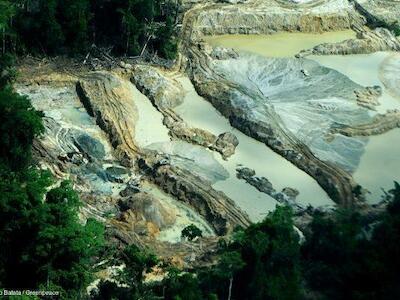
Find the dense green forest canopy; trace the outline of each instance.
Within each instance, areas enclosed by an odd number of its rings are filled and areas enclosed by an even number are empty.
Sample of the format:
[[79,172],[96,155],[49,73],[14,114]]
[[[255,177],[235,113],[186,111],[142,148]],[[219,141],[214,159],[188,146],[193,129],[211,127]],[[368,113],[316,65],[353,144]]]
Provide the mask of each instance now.
[[142,54],[147,50],[167,59],[172,59],[176,57],[177,45],[175,34],[175,26],[177,11],[177,6],[174,1],[156,0],[14,0],[0,0],[0,29],[2,33],[2,52],[7,50],[19,54],[30,53],[44,55],[67,54],[85,54],[92,45],[111,48],[114,54],[121,55],[136,56]]

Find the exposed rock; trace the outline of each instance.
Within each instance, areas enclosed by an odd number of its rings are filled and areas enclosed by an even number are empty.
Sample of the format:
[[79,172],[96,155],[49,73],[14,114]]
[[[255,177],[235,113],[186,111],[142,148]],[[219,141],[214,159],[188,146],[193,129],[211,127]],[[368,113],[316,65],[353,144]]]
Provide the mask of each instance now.
[[[151,152],[147,152],[136,147],[134,141],[134,124],[136,117],[133,97],[125,86],[123,80],[115,75],[104,73],[94,73],[79,82],[81,98],[86,105],[88,112],[92,112],[96,119],[108,133],[115,147],[125,150],[126,156],[129,161],[139,155],[145,159],[139,161],[153,160]],[[222,193],[218,193],[211,188],[211,183],[198,177],[190,171],[184,171],[181,166],[169,167],[170,161],[160,164],[161,160],[155,160],[156,167],[164,167],[169,170],[166,174],[160,174],[153,171],[149,174],[148,178],[156,183],[168,193],[189,204],[196,209],[199,214],[206,218],[219,234],[223,234],[237,225],[247,226],[249,224],[248,217],[242,212],[238,210],[233,202]],[[182,185],[183,192],[180,188],[170,188],[170,181],[172,177],[178,185]],[[161,95],[165,87],[160,85],[161,90],[152,90],[153,95]],[[151,165],[147,168],[140,166],[147,174],[155,165]],[[123,195],[129,194],[130,190],[124,190]],[[150,83],[148,90],[153,88]],[[159,103],[166,103],[161,101]]]
[[270,196],[280,203],[291,206],[297,212],[305,209],[302,206],[295,202],[296,198],[299,194],[297,190],[289,187],[285,187],[281,192],[277,192],[274,188],[272,184],[267,178],[263,177],[256,176],[256,172],[253,170],[246,167],[240,167],[236,169],[237,173],[237,178],[245,180],[249,184],[255,187],[257,190]]
[[212,49],[211,56],[212,58],[220,60],[232,58],[237,58],[238,54],[232,49],[220,47],[214,47],[216,48]]
[[180,141],[172,141],[174,142],[158,143],[149,145],[147,149],[156,150],[161,155],[166,156],[168,160],[167,164],[189,171],[207,181],[213,184],[218,181],[224,180],[228,178],[229,174],[219,162],[214,157],[211,152],[199,146],[192,145],[188,143]]
[[309,55],[337,55],[360,54],[371,53],[379,51],[400,51],[400,40],[395,37],[388,29],[382,28],[378,28],[372,31],[368,30],[364,27],[353,26],[353,28],[357,33],[357,39],[350,39],[336,43],[326,43],[318,45],[311,49],[301,51],[296,57],[305,57]]
[[178,82],[167,77],[162,74],[157,68],[145,65],[136,65],[132,74],[131,80],[141,92],[147,96],[159,110],[175,107],[183,102],[184,92],[183,94],[183,89]]
[[286,195],[288,197],[294,199],[299,195],[299,191],[293,188],[287,187],[285,187],[282,191],[282,193]]
[[359,91],[355,91],[355,92],[357,99],[357,104],[368,109],[372,110],[376,110],[375,107],[379,105],[380,105],[378,98],[382,95],[382,88],[379,86],[375,86],[373,87],[368,87],[365,89]]
[[204,146],[202,147],[210,148],[216,140],[216,136],[205,130],[198,128],[189,127],[184,121],[172,111],[163,111],[165,116],[164,120],[164,124],[170,129],[170,135],[175,138],[197,145]]
[[[142,184],[147,179],[134,174],[135,170],[122,167],[118,161],[106,135],[96,123],[97,122],[106,129],[108,134],[117,134],[110,140],[119,141],[113,145],[128,149],[127,154],[130,162],[137,156],[144,156],[148,155],[136,149],[132,135],[126,136],[122,135],[132,132],[126,126],[131,126],[130,122],[135,122],[135,111],[131,106],[134,101],[130,94],[125,94],[124,81],[111,74],[104,75],[95,73],[83,78],[79,84],[87,112],[76,95],[76,86],[74,82],[54,87],[48,84],[17,86],[19,92],[29,95],[35,108],[43,110],[45,114],[44,123],[46,131],[42,137],[34,141],[34,155],[41,167],[49,169],[58,178],[68,178],[74,182],[74,186],[84,203],[79,215],[82,222],[91,217],[107,224],[106,228],[112,241],[119,243],[133,243],[140,247],[150,246],[156,254],[166,259],[175,257],[182,261],[185,267],[199,263],[209,263],[203,254],[216,245],[217,239],[204,238],[196,244],[177,243],[172,246],[166,242],[158,242],[155,238],[175,227],[174,220],[182,214],[191,222],[197,224],[191,216],[171,199],[168,203],[160,198],[143,191]],[[200,193],[210,193],[209,202],[215,201],[211,196],[215,193],[208,182],[203,184],[207,192],[187,189],[188,196]],[[216,205],[214,209],[221,218],[225,218],[225,207]],[[122,197],[129,198],[125,202],[124,212],[121,213],[121,206],[117,203]],[[195,254],[198,261],[192,262],[186,257]],[[89,116],[87,111],[90,111],[96,119]],[[197,181],[197,178],[191,175],[192,180]],[[233,210],[231,206],[227,204],[226,208]],[[129,149],[126,145],[133,145]]]
[[217,234],[223,235],[229,232],[237,226],[247,227],[250,223],[248,216],[238,208],[233,201],[220,192],[215,191],[208,182],[189,171],[175,167],[170,165],[160,164],[158,159],[149,157],[145,160],[140,160],[139,163],[140,168],[150,175],[151,179],[166,192],[195,208],[213,227]]
[[244,3],[249,0],[220,0],[217,2],[228,3],[233,4]]
[[400,2],[396,0],[351,0],[360,14],[364,15],[368,21],[372,26],[383,25],[381,24],[392,25],[400,20]]
[[105,156],[105,150],[103,144],[101,143],[97,140],[86,134],[81,134],[76,137],[76,141],[75,144],[78,148],[81,151],[89,156],[93,157],[97,159],[103,159]]
[[126,63],[123,61],[121,61],[119,65],[120,65],[120,67],[124,69],[130,70],[134,67],[130,64],[128,63]]
[[216,140],[214,148],[223,155],[224,158],[227,158],[234,154],[235,152],[236,147],[239,145],[239,141],[236,136],[233,133],[227,132],[219,135],[217,140]]
[[357,13],[352,5],[346,0],[313,1],[308,5],[301,5],[287,1],[264,0],[264,1],[249,0],[242,4],[238,5],[208,3],[195,6],[185,14],[183,37],[186,42],[197,40],[204,35],[235,34],[268,34],[280,31],[319,32],[347,29],[353,24],[364,24],[366,20]]
[[263,177],[257,177],[255,171],[245,167],[243,167],[237,169],[237,177],[240,179],[244,179],[246,182],[255,187],[261,192],[265,193],[271,196],[276,192],[272,185],[272,184],[267,178]]
[[[165,229],[166,227],[171,226],[175,223],[175,216],[177,212],[173,210],[168,210],[159,200],[148,194],[143,192],[141,192],[133,195],[126,199],[121,200],[119,204],[123,212],[119,219],[130,224],[135,232],[142,236],[144,232],[148,233],[149,229],[153,229],[153,233],[158,233],[161,229]],[[155,234],[150,234],[151,236]]]
[[172,113],[168,112],[164,112],[165,115],[167,115],[164,119],[164,123],[170,130],[170,135],[175,138],[191,143],[195,145],[199,145],[209,149],[214,150],[220,153],[225,160],[235,153],[235,150],[238,144],[234,144],[237,142],[233,138],[227,139],[222,136],[229,133],[221,134],[218,138],[213,134],[205,130],[199,128],[189,127],[185,122],[181,121],[180,117],[174,113],[174,118],[170,117]]
[[351,137],[358,136],[369,136],[382,134],[387,132],[395,128],[400,128],[400,110],[391,110],[384,114],[377,114],[370,122],[354,125],[349,125],[345,126],[338,124],[332,128],[331,133],[339,133],[343,135]]
[[[261,141],[313,176],[335,201],[344,205],[354,205],[356,185],[349,174],[341,168],[352,168],[358,158],[358,153],[347,162],[343,153],[351,146],[363,150],[362,139],[338,139],[336,132],[349,137],[382,133],[400,125],[398,110],[371,118],[366,110],[375,108],[380,91],[376,88],[362,88],[329,69],[320,67],[306,60],[289,60],[273,61],[263,69],[265,61],[244,58],[231,49],[219,48],[212,49],[208,44],[189,44],[207,34],[238,33],[272,33],[280,31],[320,32],[349,28],[366,22],[346,0],[293,1],[269,0],[217,0],[213,1],[183,0],[182,9],[192,8],[185,17],[182,33],[190,56],[181,58],[191,60],[189,72],[199,92],[230,120],[231,124],[251,136]],[[221,192],[214,191],[211,184],[228,176],[223,167],[205,150],[179,141],[155,147],[159,154],[150,149],[140,149],[135,142],[135,125],[137,118],[134,97],[127,81],[115,74],[107,72],[90,73],[81,78],[71,75],[44,72],[28,79],[29,85],[20,89],[32,98],[36,108],[44,111],[46,134],[34,142],[34,153],[41,166],[50,169],[57,178],[71,178],[85,204],[80,213],[82,220],[93,217],[107,224],[107,229],[114,239],[125,244],[134,243],[140,247],[149,246],[162,258],[167,258],[183,267],[216,263],[213,256],[218,244],[218,238],[201,238],[194,243],[168,244],[154,239],[175,224],[181,210],[146,190],[143,183],[149,180],[159,185],[163,190],[192,207],[209,222],[218,234],[226,234],[237,226],[249,226],[249,217]],[[184,100],[183,89],[170,72],[149,66],[135,66],[121,61],[119,72],[128,76],[162,114],[172,137],[219,152],[225,159],[233,154],[238,144],[237,138],[228,131],[217,136],[200,128],[191,128],[172,110]],[[373,31],[359,30],[359,38],[334,45],[328,44],[318,46],[309,53],[358,53],[399,48],[399,42],[388,30],[379,28]],[[267,178],[257,176],[253,170],[240,168],[237,176],[278,201],[293,206],[297,214],[296,225],[308,223],[310,212],[296,204],[297,190],[287,187],[278,193]],[[379,9],[371,4],[382,1],[364,0],[363,5],[371,5],[371,15],[388,23],[397,19],[398,10]],[[383,82],[393,95],[399,95],[397,82],[386,78]],[[313,96],[300,104],[296,103],[296,97],[303,101],[305,94]],[[397,63],[391,63],[395,75]],[[86,110],[78,101],[76,90]],[[236,65],[230,74],[230,64]],[[135,171],[143,172],[141,178]],[[277,77],[272,70],[279,70]]]
[[132,195],[133,194],[138,193],[141,191],[140,184],[140,177],[132,177],[126,184],[126,188],[122,190],[119,194],[122,197],[127,197]]
[[203,129],[190,127],[184,122],[180,116],[176,114],[173,108],[182,103],[184,95],[182,86],[176,80],[172,79],[156,67],[144,66],[136,66],[133,74],[131,80],[137,85],[139,90],[147,96],[158,110],[164,115],[164,123],[169,129],[172,137],[211,149],[221,153],[224,159],[234,154],[237,144],[235,145],[225,138],[224,142],[213,134]]
[[135,123],[137,119],[137,111],[134,102],[134,97],[129,89],[119,77],[110,73],[102,72],[97,72],[86,75],[84,79],[80,80],[77,86],[78,95],[89,114],[95,118],[97,123],[108,135],[112,145],[115,150],[115,154],[122,163],[128,166],[132,166],[131,158],[139,152],[134,140],[135,132]]
[[394,53],[386,58],[382,63],[380,67],[379,78],[383,83],[385,87],[392,96],[400,100],[400,53]]
[[108,180],[112,182],[123,183],[128,181],[130,175],[130,171],[127,169],[123,167],[117,166],[111,166],[106,168],[105,172]]
[[256,172],[252,169],[246,167],[242,167],[242,166],[238,168],[237,169],[237,177],[240,179],[244,179],[252,177],[256,175]]

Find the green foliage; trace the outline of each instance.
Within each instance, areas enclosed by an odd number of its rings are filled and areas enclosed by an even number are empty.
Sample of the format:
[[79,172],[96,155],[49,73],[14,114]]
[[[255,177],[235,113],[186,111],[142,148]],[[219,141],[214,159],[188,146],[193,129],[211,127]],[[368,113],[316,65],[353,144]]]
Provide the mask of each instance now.
[[218,264],[211,269],[197,271],[197,279],[200,289],[194,288],[204,300],[210,295],[215,294],[221,299],[226,299],[228,294],[229,280],[233,282],[232,299],[303,299],[306,294],[318,295],[318,299],[396,299],[400,297],[400,288],[398,284],[400,277],[400,185],[395,182],[395,188],[390,192],[395,199],[389,204],[386,212],[371,219],[370,215],[365,217],[351,210],[339,210],[334,214],[325,215],[320,213],[315,214],[306,238],[306,244],[299,246],[299,239],[293,228],[290,210],[281,206],[261,223],[251,225],[248,229],[235,231],[231,243],[222,245]]
[[163,285],[165,288],[163,292],[166,300],[179,300],[177,299],[199,300],[206,299],[202,296],[202,292],[200,289],[199,282],[195,275],[189,273],[181,272],[175,269],[171,269],[168,276],[166,280],[164,280]]
[[324,217],[323,215],[316,215],[311,225],[312,235],[306,238],[307,240],[303,250],[305,258],[305,274],[312,289],[325,290],[328,297],[351,297],[345,293],[348,293],[352,290],[348,287],[355,282],[350,282],[350,278],[361,274],[355,274],[359,271],[355,267],[359,258],[363,257],[362,249],[359,248],[358,235],[361,229],[361,222],[358,214],[346,211],[338,211],[336,220]]
[[65,44],[68,49],[73,53],[82,53],[87,51],[90,42],[89,37],[89,24],[91,21],[90,4],[90,0],[65,0],[63,1],[59,1],[58,8],[58,21],[62,29],[65,40]]
[[7,48],[11,35],[12,37],[11,23],[11,19],[15,13],[15,8],[14,4],[9,1],[5,0],[0,0],[0,34],[1,38],[0,47],[0,89],[2,89],[7,85],[12,82],[16,75],[15,69],[12,67],[14,63],[14,56],[7,52]]
[[29,164],[31,157],[31,147],[34,138],[44,131],[41,119],[41,113],[34,109],[27,97],[21,96],[14,92],[9,86],[0,91],[0,114],[1,118],[0,129],[0,163],[14,170],[19,170],[25,167]]
[[0,71],[1,69],[0,76],[0,90],[4,89],[7,85],[9,85],[15,80],[17,73],[14,67],[13,68],[15,60],[15,59],[13,55],[9,53],[4,53],[6,54],[0,54]]
[[0,0],[0,30],[7,29],[8,25],[9,27],[9,22],[10,18],[14,15],[15,11],[15,8],[10,1],[6,0]]
[[237,281],[239,282],[234,290],[237,299],[299,299],[301,294],[300,281],[300,251],[299,238],[293,227],[292,215],[290,209],[285,207],[277,207],[277,209],[272,213],[261,223],[252,225],[244,231],[244,234],[234,241],[230,248],[240,252],[242,259],[246,265],[237,275]]
[[117,285],[115,282],[105,281],[101,282],[97,291],[92,293],[91,298],[94,299],[117,299],[121,300],[128,299],[152,299],[152,290],[143,284],[143,277],[144,273],[150,270],[158,263],[158,259],[152,254],[144,250],[141,250],[134,245],[130,245],[125,248],[119,255],[118,259],[119,263],[123,263],[125,267],[121,272],[118,280],[121,284]]
[[[227,299],[228,297],[230,283],[232,283],[232,299],[300,299],[301,295],[300,251],[299,238],[293,227],[290,208],[278,207],[276,211],[270,214],[262,223],[254,224],[245,230],[240,229],[235,232],[232,241],[221,248],[218,265],[210,269],[199,270],[196,276],[189,274],[182,278],[174,274],[164,283],[167,290],[171,291],[169,300],[177,295],[183,299],[211,299],[216,297],[220,299]],[[179,293],[180,289],[186,289],[186,286],[190,286],[190,290],[193,294],[183,296]]]
[[122,259],[126,266],[125,271],[124,269],[123,275],[124,281],[132,286],[140,287],[143,279],[143,275],[144,271],[149,270],[157,264],[157,258],[152,254],[138,248],[134,245],[130,245],[123,251],[122,255]]
[[91,264],[104,242],[103,237],[103,227],[94,220],[89,220],[85,226],[79,224],[77,213],[80,203],[78,197],[68,182],[61,183],[60,187],[51,190],[46,194],[47,187],[51,184],[49,173],[39,173],[33,169],[17,174],[3,170],[1,175],[0,198],[1,221],[0,226],[0,241],[3,246],[0,263],[0,281],[2,285],[11,288],[37,288],[41,285],[56,287],[56,290],[61,290],[67,298],[76,299],[84,290],[92,278]]
[[[172,1],[152,0],[100,0],[96,1],[86,0],[37,0],[38,6],[32,5],[18,6],[14,27],[15,35],[14,42],[19,53],[24,52],[55,55],[55,54],[81,54],[86,53],[90,45],[94,43],[98,46],[112,47],[113,53],[119,55],[139,55],[144,47],[169,59],[175,58],[177,49],[175,38],[175,32],[173,14],[175,5]],[[2,19],[0,14],[0,23]]]
[[227,279],[231,279],[234,275],[245,267],[245,262],[243,261],[240,253],[236,251],[231,251],[227,250],[229,251],[223,253],[220,258],[219,263],[216,270],[221,277]]
[[98,286],[96,291],[93,291],[90,296],[90,299],[97,300],[112,300],[116,299],[121,300],[131,300],[133,299],[130,288],[122,287],[118,285],[114,282],[108,281],[101,281]]
[[29,8],[27,4],[24,9],[19,9],[16,18],[16,30],[19,41],[19,49],[23,48],[27,52],[29,52],[54,55],[67,52],[72,53],[80,53],[87,50],[89,43],[89,24],[91,20],[90,8],[90,4],[89,0],[67,0],[63,1],[57,0],[38,0],[38,7]]
[[387,23],[387,22],[383,20],[379,20],[374,25],[375,29],[377,27],[381,27],[386,28],[392,32],[395,36],[399,36],[400,34],[400,26],[399,21],[395,21],[391,23]]
[[75,292],[83,291],[90,282],[92,278],[92,274],[90,267],[93,259],[98,253],[104,242],[104,230],[102,225],[93,219],[89,219],[84,227],[79,223],[78,216],[78,209],[80,205],[80,201],[76,193],[72,188],[69,182],[62,182],[60,186],[48,192],[46,196],[45,209],[46,217],[39,230],[33,255],[30,259],[31,264],[36,258],[43,277],[48,276],[51,282],[62,287],[67,291],[70,296]]
[[310,288],[323,294],[326,299],[396,299],[400,297],[400,290],[398,283],[400,276],[400,187],[396,182],[395,189],[391,192],[394,196],[394,200],[388,207],[387,211],[372,224],[361,218],[359,214],[351,211],[338,211],[334,217],[328,217],[320,215],[315,216],[311,226],[312,234],[307,237],[303,250],[305,276]]
[[[18,43],[21,53],[21,49],[31,53],[39,54],[52,55],[60,52],[63,48],[65,41],[64,33],[58,17],[59,13],[59,0],[38,0],[37,7],[31,8],[27,5],[25,9],[19,9],[16,18],[16,30],[18,37]],[[66,12],[62,12],[63,15]]]
[[389,30],[391,30],[395,36],[400,36],[400,26],[398,21],[395,21],[397,22],[393,22],[391,25],[390,23]]
[[[15,4],[13,2],[6,0],[0,0],[0,27],[1,41],[0,48],[1,50],[0,55],[4,55],[6,53],[7,43],[9,40],[10,35],[12,34],[11,28],[11,19],[14,15],[16,10]],[[3,70],[1,69],[0,69],[1,72]]]
[[161,56],[167,59],[171,60],[176,58],[177,53],[178,49],[178,45],[176,40],[174,37],[174,31],[173,20],[171,16],[167,16],[165,26],[159,28],[157,35],[158,39],[157,43],[158,43],[160,51]]
[[190,242],[191,241],[197,237],[202,237],[202,232],[196,225],[192,224],[183,229],[181,233],[181,237],[183,238],[187,238]]

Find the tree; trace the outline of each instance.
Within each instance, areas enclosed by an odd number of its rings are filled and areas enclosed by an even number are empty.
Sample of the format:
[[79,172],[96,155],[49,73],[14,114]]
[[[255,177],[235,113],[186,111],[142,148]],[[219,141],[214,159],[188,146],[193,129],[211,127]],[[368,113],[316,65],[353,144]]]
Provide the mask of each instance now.
[[91,20],[90,5],[90,0],[65,0],[59,2],[58,9],[58,19],[65,37],[65,44],[69,49],[73,53],[81,53],[87,50],[89,43],[89,24]]
[[42,114],[34,109],[27,97],[21,96],[14,92],[10,86],[0,90],[0,114],[1,118],[0,129],[0,163],[14,170],[18,170],[24,168],[30,163],[31,155],[31,148],[33,139],[44,131],[41,118]]
[[11,84],[15,79],[17,74],[16,69],[13,67],[15,58],[13,55],[8,52],[4,54],[0,55],[0,90],[4,89],[7,85]]
[[242,259],[240,253],[236,251],[228,251],[230,252],[223,253],[221,256],[218,266],[218,272],[223,276],[229,279],[229,281],[228,300],[230,300],[232,295],[232,291],[233,281],[234,275],[239,271],[245,266],[245,264]]
[[163,293],[164,299],[169,300],[200,300],[204,299],[202,290],[200,289],[199,282],[195,274],[185,272],[172,268],[168,271],[168,277],[162,282],[163,288]]
[[156,265],[158,261],[155,255],[152,254],[140,249],[134,245],[130,245],[123,251],[122,255],[122,259],[126,266],[126,267],[123,273],[123,278],[125,282],[126,282],[138,292],[140,292],[142,287],[143,275],[146,270],[149,270]]
[[34,289],[40,286],[51,287],[62,291],[64,296],[73,299],[78,299],[92,278],[92,261],[99,251],[103,243],[103,227],[94,220],[88,220],[86,225],[80,225],[78,218],[77,211],[80,205],[79,199],[68,182],[62,182],[59,187],[51,190],[46,194],[47,189],[51,182],[49,174],[40,173],[32,169],[18,174],[2,172],[0,188],[0,209],[1,213],[0,234],[0,241],[2,245],[2,250],[0,262],[0,285],[12,288],[29,288]]
[[122,16],[122,27],[124,30],[125,38],[126,42],[125,47],[125,55],[132,54],[137,56],[140,52],[140,46],[139,39],[143,32],[143,26],[134,14],[133,10],[136,0],[129,0],[126,9],[122,9],[124,8],[118,9]]
[[291,210],[286,207],[278,207],[275,211],[270,213],[261,223],[253,224],[246,229],[237,229],[234,233],[231,240],[227,245],[222,247],[219,261],[216,267],[199,272],[199,278],[202,291],[206,294],[217,294],[220,299],[297,299],[301,299],[302,293],[301,283],[300,254],[299,238],[293,227]]
[[[64,0],[38,0],[32,1],[20,0],[14,1],[12,6],[8,0],[0,0],[0,29],[3,33],[3,53],[5,53],[6,45],[6,40],[12,41],[12,50],[18,53],[27,53],[53,55],[65,54],[74,55],[81,54],[87,50],[89,45],[95,43],[97,46],[111,48],[115,55],[139,55],[144,53],[146,49],[158,53],[165,58],[172,59],[176,56],[177,45],[174,24],[176,18],[177,6],[170,1],[152,0]],[[8,21],[15,13],[14,22]]]
[[55,54],[61,50],[64,44],[65,40],[63,31],[61,26],[57,18],[58,8],[58,0],[39,0],[40,6],[39,11],[33,18],[31,24],[37,22],[37,36],[29,37],[25,37],[25,39],[33,38],[42,53],[47,54]]
[[165,20],[164,26],[160,27],[160,28],[157,34],[158,40],[158,48],[160,49],[160,53],[162,57],[166,58],[171,60],[176,58],[178,47],[177,42],[174,36],[175,32],[175,30],[173,22],[173,17],[169,15],[166,16],[166,22]]
[[181,237],[183,238],[187,238],[190,242],[191,241],[197,237],[202,237],[202,232],[196,225],[192,224],[183,229],[181,233]]
[[386,211],[383,215],[380,222],[375,227],[372,235],[368,254],[365,261],[367,267],[361,266],[368,275],[368,281],[363,282],[366,291],[364,299],[400,299],[400,286],[399,288],[400,273],[400,187],[399,183],[395,182],[395,188],[389,192],[393,195],[393,199],[389,204]]
[[141,250],[134,245],[128,245],[123,251],[118,254],[118,263],[122,263],[126,266],[120,273],[117,279],[120,284],[114,282],[106,281],[101,282],[97,291],[93,292],[91,296],[92,299],[117,299],[121,300],[128,299],[152,299],[152,290],[146,287],[143,282],[144,278],[144,273],[154,267],[158,262],[156,256],[150,253],[145,250]]
[[312,234],[306,237],[306,242],[303,248],[305,275],[311,288],[317,290],[322,291],[330,298],[336,298],[351,299],[351,286],[355,284],[353,276],[361,271],[358,267],[358,259],[362,258],[365,254],[359,252],[359,246],[358,235],[361,230],[361,220],[359,215],[347,210],[339,210],[334,218],[329,218],[321,214],[315,215],[311,226]]
[[2,37],[2,41],[1,46],[2,50],[1,51],[1,55],[5,55],[6,51],[6,39],[10,25],[10,20],[15,13],[15,8],[13,4],[9,1],[5,0],[0,0],[0,30]]
[[83,291],[93,278],[93,271],[91,267],[93,260],[99,252],[104,243],[104,229],[102,225],[93,219],[88,219],[85,225],[81,225],[78,218],[78,210],[81,205],[79,198],[69,182],[65,181],[57,188],[53,189],[47,193],[45,204],[43,208],[45,217],[39,226],[36,243],[31,254],[30,263],[34,262],[38,267],[37,274],[39,278],[45,279],[56,285],[61,287],[68,292],[68,297],[75,298]]
[[275,211],[269,214],[263,222],[252,225],[241,234],[238,234],[236,239],[230,248],[240,252],[243,260],[246,264],[244,268],[237,274],[237,282],[239,283],[234,290],[235,294],[235,298],[244,299],[299,299],[301,295],[300,253],[299,236],[294,230],[291,209],[286,207],[277,207]]
[[358,213],[351,210],[338,210],[334,215],[326,215],[316,214],[311,225],[311,233],[307,235],[303,250],[303,267],[306,280],[309,288],[322,294],[325,299],[396,299],[400,297],[400,289],[398,283],[400,279],[400,186],[395,182],[395,189],[389,192],[393,195],[393,201],[387,206],[387,211],[371,220],[369,216],[364,218]]
[[38,171],[32,164],[31,155],[32,140],[44,131],[40,113],[33,108],[28,98],[18,95],[9,86],[0,90],[0,113],[1,117],[0,132],[0,241],[2,246],[0,256],[0,286],[11,288],[27,288],[36,289],[40,287],[53,288],[63,291],[64,298],[69,297],[73,299],[77,299],[91,279],[93,272],[90,267],[93,259],[97,254],[103,243],[103,227],[93,220],[88,220],[85,225],[81,225],[78,218],[78,210],[81,204],[70,183],[62,182],[59,186],[48,191],[53,182],[49,173]]

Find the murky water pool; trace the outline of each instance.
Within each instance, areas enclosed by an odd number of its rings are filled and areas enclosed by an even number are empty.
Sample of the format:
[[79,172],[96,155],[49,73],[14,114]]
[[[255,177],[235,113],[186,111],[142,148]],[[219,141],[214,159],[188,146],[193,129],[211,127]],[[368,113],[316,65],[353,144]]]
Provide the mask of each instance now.
[[345,31],[329,32],[319,34],[301,33],[290,33],[286,32],[269,35],[242,35],[238,34],[232,35],[225,35],[205,37],[205,40],[213,46],[220,46],[232,48],[239,51],[243,51],[270,57],[284,57],[293,56],[301,51],[301,50],[311,48],[322,43],[333,42],[339,42],[348,39],[355,38],[356,35],[354,31],[350,30],[343,30]]
[[[383,193],[382,189],[388,190],[393,188],[393,180],[400,181],[400,129],[396,129],[381,135],[370,137],[359,165],[353,175],[355,180],[371,192],[367,196],[368,201],[372,203],[379,201]],[[344,74],[357,83],[365,86],[380,85],[383,89],[383,93],[380,99],[381,106],[378,106],[378,113],[383,113],[389,109],[400,109],[400,98],[395,97],[390,94],[385,85],[381,80],[382,76],[381,72],[385,70],[385,64],[388,59],[393,57],[394,53],[384,52],[378,52],[373,54],[361,55],[339,56],[315,56],[310,57],[323,65],[337,70]]]
[[[373,54],[359,55],[337,56],[332,55],[326,56],[311,56],[307,58],[317,61],[322,65],[336,70],[342,73],[358,84],[365,86],[379,85],[384,89],[380,100],[381,105],[377,107],[377,113],[383,113],[390,109],[400,109],[400,98],[397,85],[400,76],[394,76],[399,73],[400,55],[388,52],[378,52]],[[367,197],[370,202],[377,202],[382,194],[382,187],[386,190],[393,187],[393,180],[400,181],[400,159],[399,155],[400,143],[400,130],[393,130],[385,134],[370,137],[360,161],[359,165],[353,175],[355,180],[371,192]],[[283,33],[265,36],[243,35],[219,36],[206,39],[211,45],[218,46],[231,47],[238,51],[252,52],[267,57],[285,57],[294,55],[303,49],[307,49],[326,42],[336,42],[355,37],[355,33],[351,31],[343,31],[320,34]],[[371,115],[376,113],[371,111]]]
[[319,185],[308,175],[274,152],[261,142],[249,137],[232,127],[227,119],[220,114],[208,101],[198,95],[188,77],[179,77],[178,80],[183,86],[186,92],[186,96],[183,104],[174,109],[189,125],[205,129],[217,135],[224,132],[231,132],[235,134],[239,140],[239,144],[234,155],[227,160],[223,160],[218,154],[214,154],[217,159],[226,169],[231,176],[226,180],[220,181],[213,185],[215,189],[223,191],[226,195],[235,201],[243,210],[247,212],[253,221],[261,220],[268,212],[274,209],[277,202],[271,197],[262,193],[242,180],[239,180],[236,176],[236,168],[241,165],[255,170],[258,176],[263,176],[270,180],[276,190],[280,191],[285,187],[290,187],[298,189],[301,192],[297,199],[301,204],[310,204],[314,206],[329,205],[333,203]]
[[145,147],[151,144],[161,142],[165,142],[171,140],[168,134],[168,130],[163,124],[163,115],[154,107],[149,99],[144,95],[132,84],[130,84],[130,88],[132,92],[134,98],[133,100],[138,111],[138,119],[136,123],[135,134],[135,140],[140,147]]

